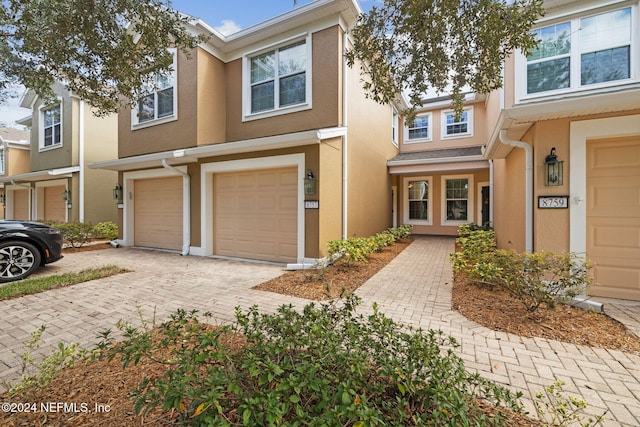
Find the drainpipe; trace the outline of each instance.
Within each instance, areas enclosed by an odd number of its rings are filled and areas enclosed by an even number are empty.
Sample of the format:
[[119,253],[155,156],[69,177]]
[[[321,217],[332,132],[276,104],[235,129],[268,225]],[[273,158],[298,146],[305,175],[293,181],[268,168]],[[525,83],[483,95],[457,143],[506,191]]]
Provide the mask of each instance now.
[[84,101],[80,99],[79,112],[79,166],[80,164],[79,173],[79,191],[78,198],[79,220],[82,224],[85,220],[85,199],[84,195],[85,187],[85,162],[84,164],[85,156],[85,137],[84,133],[85,129],[84,119],[85,121]]
[[490,184],[489,191],[490,191],[489,202],[489,212],[490,216],[489,220],[493,228],[494,224],[494,187],[495,183],[494,176],[494,163],[493,159],[490,159],[489,162]]
[[349,132],[348,125],[348,116],[347,111],[348,107],[347,98],[348,94],[347,81],[347,76],[348,66],[346,58],[348,38],[348,33],[354,27],[352,26],[347,28],[343,35],[343,64],[342,87],[342,103],[343,121],[342,125],[347,130],[342,138],[343,138],[343,157],[342,161],[343,165],[343,172],[342,193],[343,197],[342,204],[343,211],[342,212],[342,239],[345,240],[348,238],[348,159],[348,136]]
[[183,246],[181,254],[184,256],[189,255],[190,249],[190,235],[191,231],[190,220],[190,177],[188,173],[184,172],[173,166],[168,164],[166,159],[162,159],[162,166],[167,169],[172,171],[184,177],[183,183],[183,187],[184,201],[183,206],[187,208],[188,216],[187,214],[185,219],[186,223],[186,235],[183,236]]
[[502,143],[510,146],[520,148],[525,150],[525,222],[526,232],[525,241],[525,250],[531,254],[533,251],[533,202],[533,147],[526,142],[509,139],[506,134],[506,130],[501,130],[499,134],[499,138]]

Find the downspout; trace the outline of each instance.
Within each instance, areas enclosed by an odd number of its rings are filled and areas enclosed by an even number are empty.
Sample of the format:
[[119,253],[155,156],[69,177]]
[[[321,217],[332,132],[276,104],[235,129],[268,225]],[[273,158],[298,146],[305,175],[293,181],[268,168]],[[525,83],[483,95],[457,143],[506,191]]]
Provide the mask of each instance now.
[[509,139],[506,134],[506,130],[501,130],[499,134],[499,138],[502,143],[510,146],[520,148],[525,150],[525,234],[525,250],[531,254],[533,251],[533,202],[533,147],[526,142]]
[[348,237],[348,175],[348,136],[349,132],[348,125],[348,116],[347,111],[348,107],[347,98],[348,93],[347,86],[347,74],[348,66],[346,56],[347,50],[348,34],[353,26],[347,28],[343,35],[343,62],[342,85],[342,116],[342,126],[346,128],[346,131],[343,137],[343,156],[342,160],[343,166],[342,199],[342,240],[346,240]]
[[489,191],[490,192],[489,199],[489,220],[492,227],[494,226],[494,187],[495,183],[494,176],[494,162],[492,158],[489,161],[490,184]]
[[80,99],[79,114],[79,167],[79,193],[78,197],[79,211],[79,222],[83,223],[85,220],[85,192],[85,166],[84,162],[85,152],[85,137],[84,133],[85,125],[84,121],[85,117],[84,106],[84,101]]
[[184,198],[183,207],[187,207],[187,214],[185,220],[186,232],[183,238],[183,245],[181,253],[184,256],[189,255],[190,249],[190,235],[191,231],[190,216],[190,177],[188,173],[184,172],[173,166],[168,164],[166,158],[162,160],[162,166],[167,169],[172,171],[184,177],[183,184],[183,190]]

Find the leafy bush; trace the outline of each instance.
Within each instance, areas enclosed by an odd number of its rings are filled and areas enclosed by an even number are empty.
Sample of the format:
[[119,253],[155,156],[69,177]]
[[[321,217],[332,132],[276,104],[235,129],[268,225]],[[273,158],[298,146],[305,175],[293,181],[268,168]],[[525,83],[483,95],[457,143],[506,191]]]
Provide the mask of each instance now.
[[[488,417],[473,405],[472,398],[482,398],[493,404],[520,410],[517,397],[506,389],[465,370],[463,361],[454,354],[455,340],[438,331],[415,330],[396,323],[379,312],[375,306],[372,315],[356,314],[357,297],[349,296],[340,304],[335,302],[317,306],[312,303],[299,312],[289,305],[280,307],[276,314],[261,314],[255,306],[245,313],[236,308],[236,324],[232,327],[208,328],[199,323],[195,312],[179,311],[159,328],[149,331],[125,327],[126,340],[112,350],[111,357],[119,355],[124,365],[146,359],[166,364],[167,372],[154,381],[145,378],[132,393],[137,413],[158,407],[180,414],[180,423],[189,425],[334,426],[438,425],[443,426],[476,425],[500,425],[502,417]],[[241,346],[226,345],[232,336]]]
[[62,232],[63,238],[66,241],[73,247],[80,247],[89,242],[93,236],[94,228],[90,223],[70,222],[65,223],[56,223],[50,224],[54,227],[57,228]]
[[528,311],[535,311],[542,303],[550,307],[558,300],[568,299],[584,293],[590,282],[589,271],[591,264],[575,254],[544,251],[533,253],[500,250],[496,249],[495,236],[493,230],[483,230],[465,225],[460,227],[460,236],[456,241],[461,250],[451,255],[454,271],[466,274],[469,279],[482,283],[504,288],[524,304]]
[[327,243],[329,255],[333,260],[342,254],[348,262],[367,262],[368,255],[392,244],[399,239],[408,237],[412,229],[411,225],[405,225],[398,228],[391,228],[379,233],[374,236],[365,238],[361,237],[352,237],[345,240],[334,240]]
[[115,223],[111,222],[102,222],[95,225],[93,231],[93,235],[96,237],[101,237],[110,240],[114,240],[118,238],[118,227]]

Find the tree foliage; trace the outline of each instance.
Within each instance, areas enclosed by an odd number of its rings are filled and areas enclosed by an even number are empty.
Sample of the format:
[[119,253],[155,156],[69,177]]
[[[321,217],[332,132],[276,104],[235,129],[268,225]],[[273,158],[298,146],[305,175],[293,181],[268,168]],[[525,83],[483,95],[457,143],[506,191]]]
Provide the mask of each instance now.
[[186,25],[188,18],[171,8],[170,0],[8,0],[0,3],[0,90],[19,82],[44,98],[52,98],[52,84],[57,80],[87,102],[101,115],[116,111],[124,99],[134,102],[140,97],[142,88],[153,84],[155,74],[169,73],[173,58],[166,48],[172,45],[187,54],[203,38],[189,32]]
[[408,92],[412,108],[421,106],[424,95],[429,89],[446,94],[451,94],[456,111],[462,111],[464,91],[487,93],[502,86],[501,73],[504,59],[516,49],[528,51],[535,47],[535,37],[529,31],[534,22],[543,13],[542,0],[384,0],[381,6],[375,6],[367,13],[360,16],[359,23],[351,32],[355,43],[347,56],[350,66],[359,60],[365,63],[364,74],[364,85],[370,97],[379,103],[390,103],[397,99],[399,91]]

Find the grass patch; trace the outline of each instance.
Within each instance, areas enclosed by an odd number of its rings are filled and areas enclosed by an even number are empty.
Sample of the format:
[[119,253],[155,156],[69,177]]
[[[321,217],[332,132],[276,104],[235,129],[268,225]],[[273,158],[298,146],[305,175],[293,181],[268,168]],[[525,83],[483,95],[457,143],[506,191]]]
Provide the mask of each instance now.
[[113,265],[108,265],[103,267],[87,269],[76,273],[66,273],[44,277],[30,278],[0,285],[0,300],[4,300],[46,291],[52,289],[64,287],[101,278],[107,277],[130,271],[130,270]]

